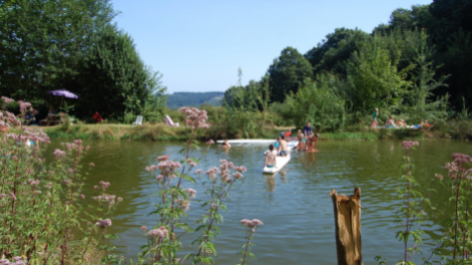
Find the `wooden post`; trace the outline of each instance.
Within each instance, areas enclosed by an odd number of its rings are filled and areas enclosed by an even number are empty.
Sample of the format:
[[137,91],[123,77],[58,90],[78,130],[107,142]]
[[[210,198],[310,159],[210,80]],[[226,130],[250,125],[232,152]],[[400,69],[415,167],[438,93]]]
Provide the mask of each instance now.
[[335,232],[337,253],[338,265],[362,265],[361,223],[361,202],[360,198],[361,194],[361,189],[357,186],[354,190],[354,195],[347,196],[343,195],[338,196],[337,192],[334,189],[329,193],[333,201],[335,221]]

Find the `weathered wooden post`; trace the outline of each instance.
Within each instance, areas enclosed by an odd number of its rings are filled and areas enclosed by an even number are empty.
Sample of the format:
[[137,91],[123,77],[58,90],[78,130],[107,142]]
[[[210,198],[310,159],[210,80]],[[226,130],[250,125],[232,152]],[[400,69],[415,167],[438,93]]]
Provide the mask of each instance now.
[[333,201],[335,221],[335,230],[336,242],[338,265],[362,265],[361,223],[361,203],[360,199],[361,193],[361,189],[357,186],[354,190],[354,195],[347,196],[343,195],[338,196],[337,192],[334,189],[329,193]]

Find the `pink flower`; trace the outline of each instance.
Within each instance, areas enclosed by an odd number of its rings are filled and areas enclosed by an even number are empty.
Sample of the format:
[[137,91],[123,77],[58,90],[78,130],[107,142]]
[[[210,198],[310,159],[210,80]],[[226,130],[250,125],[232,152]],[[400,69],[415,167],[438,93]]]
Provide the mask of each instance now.
[[73,169],[68,169],[69,174],[70,173],[73,173],[74,172]]
[[145,232],[147,229],[147,227],[146,226],[142,226],[140,229]]
[[235,179],[239,179],[243,177],[241,173],[237,172],[233,174],[233,176]]
[[184,190],[189,194],[189,196],[192,198],[194,198],[197,192],[196,190],[191,188],[188,188]]
[[12,199],[15,200],[17,199],[14,193],[12,191],[10,194]]
[[91,167],[94,167],[95,166],[93,162],[89,163],[90,168]]
[[104,228],[108,227],[112,225],[112,221],[109,219],[105,219],[103,220],[98,220],[95,225],[100,227]]
[[237,171],[241,173],[243,173],[247,171],[246,167],[242,166],[237,167],[233,168]]
[[156,159],[159,161],[166,161],[170,159],[168,155],[162,155],[164,156],[160,156]]
[[194,172],[197,174],[201,174],[202,173],[202,169],[198,169]]
[[81,194],[80,197],[83,199],[85,199],[85,195]]
[[157,181],[161,181],[163,179],[163,175],[158,175],[156,178]]
[[122,202],[123,200],[123,198],[122,197],[118,197],[117,200],[118,202]]
[[110,186],[110,182],[108,182],[100,181],[100,183],[103,189],[105,189],[109,187]]
[[206,142],[207,145],[211,145],[215,143],[214,140],[211,139]]
[[95,189],[99,189],[99,186],[95,185],[94,188]]
[[407,150],[411,149],[412,147],[419,146],[419,143],[416,141],[404,141],[402,144],[404,149]]
[[4,198],[8,196],[7,195],[3,193],[1,195],[0,193],[0,198]]
[[55,149],[54,153],[53,154],[57,157],[55,158],[60,158],[66,155],[66,152],[59,149]]
[[443,175],[435,174],[435,178],[436,176],[439,180],[443,180],[444,179]]
[[41,194],[41,191],[37,191],[34,193],[38,194]]
[[71,181],[66,179],[65,181],[64,179],[65,184],[67,185],[71,184]]

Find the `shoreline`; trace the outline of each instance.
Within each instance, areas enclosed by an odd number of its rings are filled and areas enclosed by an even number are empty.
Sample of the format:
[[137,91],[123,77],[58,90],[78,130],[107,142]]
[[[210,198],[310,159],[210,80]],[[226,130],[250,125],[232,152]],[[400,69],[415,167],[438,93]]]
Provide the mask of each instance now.
[[[39,127],[52,139],[105,139],[109,140],[158,141],[184,141],[188,139],[190,128],[182,127],[170,127],[164,124],[156,124],[154,125],[146,124],[139,126],[116,124],[76,124],[67,126],[61,125],[46,127]],[[471,135],[461,135],[457,133],[450,133],[446,132],[422,129],[415,130],[411,129],[373,129],[366,131],[362,131],[352,132],[348,131],[340,132],[328,132],[320,133],[319,141],[369,141],[391,139],[399,140],[408,139],[422,140],[426,139],[441,140],[472,140]],[[197,139],[204,141],[211,139],[216,140],[226,139],[224,137],[217,137],[225,134],[210,129],[205,131],[201,129],[197,134]],[[266,130],[266,135],[259,135],[247,138],[229,137],[227,139],[246,139],[265,138],[269,139],[274,138],[281,131],[285,130],[285,128],[271,127]]]

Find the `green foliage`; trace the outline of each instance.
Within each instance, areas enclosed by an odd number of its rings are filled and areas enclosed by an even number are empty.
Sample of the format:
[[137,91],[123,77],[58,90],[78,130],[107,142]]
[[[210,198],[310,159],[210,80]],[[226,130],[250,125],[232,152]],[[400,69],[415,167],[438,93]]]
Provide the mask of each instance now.
[[316,81],[307,80],[303,86],[298,91],[295,95],[288,96],[283,106],[282,115],[285,119],[290,120],[299,128],[302,128],[306,122],[310,122],[317,131],[335,131],[343,128],[345,121],[345,103],[336,93],[336,77],[334,76],[320,75]]
[[337,74],[340,74],[345,77],[346,73],[345,61],[351,57],[352,53],[359,50],[359,45],[364,42],[368,41],[372,38],[369,34],[357,29],[353,30],[344,28],[338,28],[332,33],[328,34],[324,40],[315,47],[308,51],[304,56],[309,61],[313,68],[313,77],[324,72],[329,72]]
[[[80,96],[73,114],[78,117],[91,119],[91,115],[97,110],[108,120],[122,120],[125,111],[142,114],[148,101],[152,100],[149,95],[164,87],[158,85],[160,76],[147,69],[141,61],[129,36],[119,31],[110,23],[116,14],[109,0],[86,0],[82,1],[68,0],[49,1],[45,0],[16,0],[2,6],[0,29],[0,48],[2,52],[0,59],[0,90],[6,95],[35,103],[36,108],[45,109],[55,98],[46,95],[46,91],[64,88]],[[157,99],[158,105],[153,111],[158,113],[162,111],[165,101],[165,97]]]
[[291,93],[296,93],[298,89],[303,83],[306,78],[312,77],[311,65],[297,50],[291,47],[288,47],[282,50],[280,57],[274,60],[273,64],[268,69],[267,73],[269,77],[269,84],[271,91],[271,101],[280,102],[284,101],[285,97]]
[[374,37],[373,41],[368,43],[364,43],[359,52],[354,52],[351,59],[347,63],[347,80],[353,88],[346,92],[349,99],[349,109],[361,111],[365,113],[378,107],[386,109],[396,109],[400,107],[402,96],[406,95],[406,90],[410,83],[406,80],[406,69],[402,71],[398,71],[396,65],[398,61],[392,61],[389,56],[389,52],[381,47],[382,39]]

